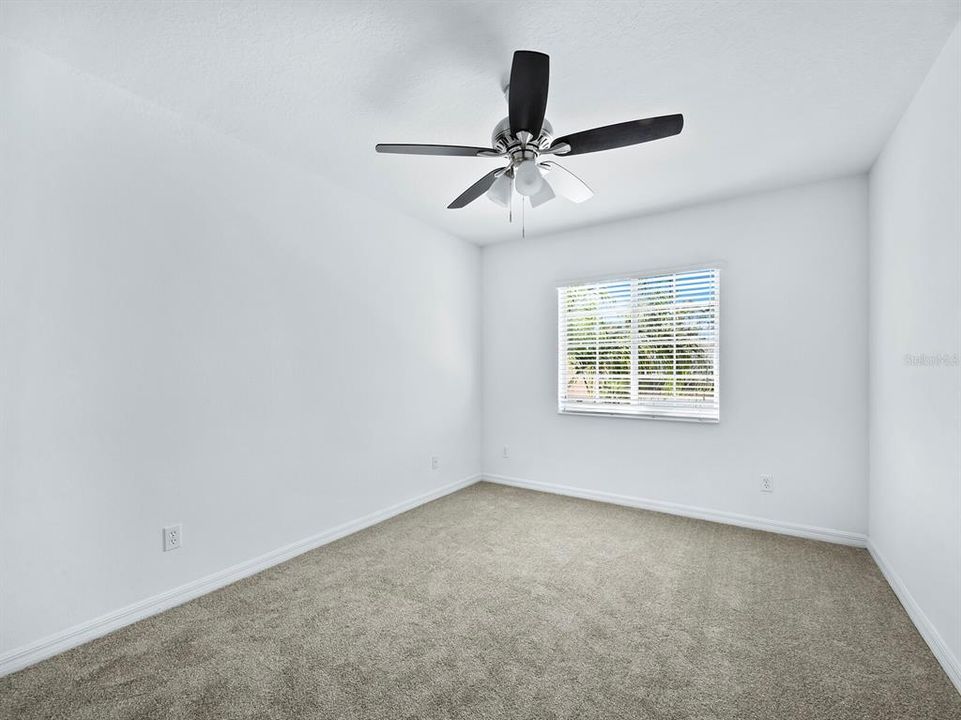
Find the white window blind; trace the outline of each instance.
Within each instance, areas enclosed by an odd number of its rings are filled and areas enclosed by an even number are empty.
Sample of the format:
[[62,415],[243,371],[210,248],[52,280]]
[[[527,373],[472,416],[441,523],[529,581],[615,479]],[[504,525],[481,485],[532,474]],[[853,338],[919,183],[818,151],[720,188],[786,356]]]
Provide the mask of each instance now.
[[558,287],[559,341],[558,404],[561,413],[597,414],[636,417],[670,418],[717,422],[719,418],[718,362],[719,352],[719,269],[705,269]]

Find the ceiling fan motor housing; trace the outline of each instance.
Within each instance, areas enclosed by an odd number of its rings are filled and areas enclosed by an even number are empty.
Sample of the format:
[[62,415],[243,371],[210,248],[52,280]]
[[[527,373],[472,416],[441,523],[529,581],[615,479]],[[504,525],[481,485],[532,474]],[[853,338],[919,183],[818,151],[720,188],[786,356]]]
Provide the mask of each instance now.
[[536,159],[540,151],[549,147],[553,139],[553,129],[550,123],[545,119],[542,126],[541,132],[537,139],[529,142],[525,147],[522,142],[511,133],[509,118],[506,117],[495,126],[491,136],[492,147],[499,151],[509,155],[514,166],[527,159]]

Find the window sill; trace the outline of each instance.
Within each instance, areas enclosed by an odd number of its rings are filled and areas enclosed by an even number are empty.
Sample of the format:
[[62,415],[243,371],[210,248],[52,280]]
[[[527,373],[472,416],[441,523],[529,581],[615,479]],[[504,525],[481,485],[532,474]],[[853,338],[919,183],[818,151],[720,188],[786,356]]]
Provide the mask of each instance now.
[[561,415],[591,417],[600,417],[643,420],[657,420],[673,422],[709,424],[719,424],[719,418],[703,418],[678,416],[655,413],[632,413],[594,410],[582,410],[559,409],[556,414]]

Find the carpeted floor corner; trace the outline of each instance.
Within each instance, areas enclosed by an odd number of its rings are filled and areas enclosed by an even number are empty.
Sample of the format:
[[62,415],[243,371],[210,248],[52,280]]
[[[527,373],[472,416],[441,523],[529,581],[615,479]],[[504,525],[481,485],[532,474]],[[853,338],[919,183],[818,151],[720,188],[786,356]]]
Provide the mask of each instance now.
[[566,718],[691,720],[948,720],[961,718],[961,701],[866,551],[626,508],[480,483],[169,611],[0,680],[0,718],[142,719],[327,718],[368,720],[414,718]]

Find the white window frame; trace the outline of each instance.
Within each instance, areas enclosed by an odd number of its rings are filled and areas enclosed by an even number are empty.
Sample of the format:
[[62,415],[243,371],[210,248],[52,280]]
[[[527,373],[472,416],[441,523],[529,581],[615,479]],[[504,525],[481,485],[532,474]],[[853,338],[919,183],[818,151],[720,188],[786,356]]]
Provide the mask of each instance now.
[[[721,277],[723,264],[719,261],[679,267],[672,267],[556,282],[555,294],[557,303],[558,339],[557,352],[557,411],[559,415],[622,418],[715,424],[720,423],[720,391]],[[615,406],[601,407],[579,407],[566,402],[564,397],[566,375],[562,370],[562,363],[566,364],[566,334],[564,326],[564,308],[562,302],[562,291],[570,287],[603,283],[631,282],[631,308],[637,304],[635,281],[665,276],[706,271],[715,273],[714,355],[713,360],[716,415],[697,416],[677,414],[663,408],[643,409],[642,405],[620,408]],[[637,325],[632,323],[630,371],[631,395],[636,392],[638,361]]]

